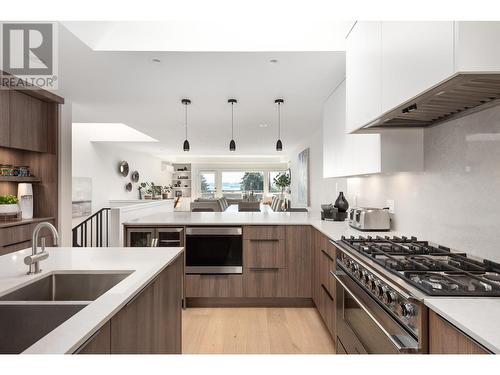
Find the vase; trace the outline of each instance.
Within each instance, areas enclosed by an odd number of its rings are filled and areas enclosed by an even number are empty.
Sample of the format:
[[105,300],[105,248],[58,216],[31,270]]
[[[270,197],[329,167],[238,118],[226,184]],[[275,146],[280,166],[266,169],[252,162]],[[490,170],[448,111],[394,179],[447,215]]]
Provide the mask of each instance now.
[[346,212],[349,207],[348,201],[345,198],[343,192],[340,192],[339,195],[336,200],[334,206],[335,207],[337,208],[339,212]]

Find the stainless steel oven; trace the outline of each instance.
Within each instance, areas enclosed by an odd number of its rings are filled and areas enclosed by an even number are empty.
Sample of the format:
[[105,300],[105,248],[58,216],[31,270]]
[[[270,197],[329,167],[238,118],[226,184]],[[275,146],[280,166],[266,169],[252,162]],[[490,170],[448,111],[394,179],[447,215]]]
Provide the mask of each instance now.
[[[425,346],[422,342],[420,321],[422,312],[419,305],[409,300],[407,296],[382,282],[373,271],[365,267],[338,248],[336,269],[332,273],[336,281],[336,311],[337,349],[338,353],[357,354],[384,354],[417,353],[424,352]],[[369,286],[373,284],[373,289]]]
[[186,230],[186,274],[241,274],[243,262],[242,235],[242,227],[188,227]]

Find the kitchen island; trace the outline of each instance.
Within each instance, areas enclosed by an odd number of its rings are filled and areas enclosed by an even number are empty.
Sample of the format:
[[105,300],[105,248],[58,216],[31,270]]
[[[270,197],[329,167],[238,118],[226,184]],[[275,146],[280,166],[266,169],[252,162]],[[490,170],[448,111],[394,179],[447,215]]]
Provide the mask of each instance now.
[[[0,298],[24,286],[53,274],[82,274],[123,273],[126,277],[93,301],[84,301],[84,307],[22,352],[28,354],[43,353],[47,354],[82,353],[181,353],[181,312],[183,260],[183,248],[168,248],[162,249],[140,248],[48,248],[49,258],[41,262],[42,273],[35,275],[26,275],[27,267],[23,262],[24,257],[31,254],[31,249],[22,250],[0,257]],[[0,301],[0,315],[5,307],[13,302]],[[28,301],[19,304],[31,305],[39,302]],[[154,337],[154,328],[161,337]],[[41,315],[35,318],[41,320],[45,317]],[[69,304],[67,300],[61,304]],[[142,328],[140,324],[148,324]]]

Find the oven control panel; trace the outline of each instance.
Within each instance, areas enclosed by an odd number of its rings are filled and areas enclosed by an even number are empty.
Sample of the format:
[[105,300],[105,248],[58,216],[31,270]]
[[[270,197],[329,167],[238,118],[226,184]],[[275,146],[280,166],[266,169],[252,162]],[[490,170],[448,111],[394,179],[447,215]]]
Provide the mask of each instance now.
[[417,315],[421,312],[419,306],[409,300],[385,282],[373,272],[348,255],[341,251],[337,251],[337,262],[343,267],[341,268],[359,283],[365,290],[389,311],[393,314],[392,315],[413,331],[418,334],[418,319]]

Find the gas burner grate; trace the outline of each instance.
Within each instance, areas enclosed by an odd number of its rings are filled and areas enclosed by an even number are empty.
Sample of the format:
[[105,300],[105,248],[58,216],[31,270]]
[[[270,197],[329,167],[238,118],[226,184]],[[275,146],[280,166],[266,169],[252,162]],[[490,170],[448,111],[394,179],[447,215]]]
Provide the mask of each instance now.
[[465,253],[451,252],[450,248],[431,244],[427,241],[419,241],[416,237],[362,236],[342,237],[341,243],[371,259],[385,269],[398,276],[429,295],[450,296],[500,296],[500,264],[485,260],[481,261],[470,259]]

